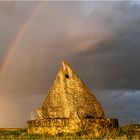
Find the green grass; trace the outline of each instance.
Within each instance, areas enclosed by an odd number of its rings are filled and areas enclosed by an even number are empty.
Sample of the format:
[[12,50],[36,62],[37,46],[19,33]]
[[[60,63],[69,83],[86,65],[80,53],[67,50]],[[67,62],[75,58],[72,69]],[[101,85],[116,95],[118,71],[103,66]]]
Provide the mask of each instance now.
[[76,133],[77,134],[73,134],[67,133],[68,134],[62,133],[60,133],[55,136],[47,135],[27,134],[27,129],[11,130],[4,129],[0,129],[0,139],[50,139],[58,138],[67,139],[65,138],[74,139],[95,139],[121,139],[125,140],[130,139],[140,139],[140,124],[134,124],[132,125],[128,125],[121,127],[120,128],[111,130],[111,131],[107,129],[103,132],[101,132],[98,136],[93,133],[86,132],[86,130],[82,130]]

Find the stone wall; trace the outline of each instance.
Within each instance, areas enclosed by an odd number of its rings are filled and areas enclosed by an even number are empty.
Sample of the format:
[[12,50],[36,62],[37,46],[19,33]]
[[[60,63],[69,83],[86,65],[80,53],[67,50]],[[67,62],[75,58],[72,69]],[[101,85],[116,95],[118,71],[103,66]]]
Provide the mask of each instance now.
[[86,132],[94,132],[98,133],[102,130],[107,129],[118,128],[118,120],[116,119],[106,119],[108,118],[99,119],[89,118],[81,119],[80,122],[76,123],[75,124],[74,120],[66,118],[53,118],[55,119],[49,118],[51,119],[47,118],[49,119],[35,120],[31,120],[27,122],[28,124],[28,133],[44,134],[55,135],[59,134],[60,133],[76,133],[81,131]]

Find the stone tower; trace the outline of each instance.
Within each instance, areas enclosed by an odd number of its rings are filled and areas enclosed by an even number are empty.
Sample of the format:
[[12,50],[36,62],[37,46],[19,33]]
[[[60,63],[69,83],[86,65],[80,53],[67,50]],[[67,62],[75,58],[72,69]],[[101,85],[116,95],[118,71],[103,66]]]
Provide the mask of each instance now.
[[63,61],[60,69],[51,88],[50,89],[41,107],[36,110],[36,111],[38,115],[37,119],[27,121],[28,125],[28,132],[31,133],[44,134],[48,134],[55,135],[61,133],[75,133],[80,131],[84,129],[86,131],[95,133],[99,132],[105,128],[114,128],[118,127],[118,120],[116,119],[111,119],[105,118],[105,114],[101,105],[90,90],[79,77],[71,68],[67,63]]

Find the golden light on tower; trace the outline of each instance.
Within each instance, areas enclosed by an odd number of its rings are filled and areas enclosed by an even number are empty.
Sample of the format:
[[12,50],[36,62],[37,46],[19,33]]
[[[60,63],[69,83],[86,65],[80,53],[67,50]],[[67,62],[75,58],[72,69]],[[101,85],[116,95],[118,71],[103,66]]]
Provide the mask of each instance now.
[[[91,91],[84,83],[69,65],[64,61],[63,61],[60,69],[56,76],[55,80],[54,80],[53,84],[49,90],[45,99],[42,106],[37,110],[38,116],[39,117],[35,120],[31,120],[27,122],[28,124],[28,131],[29,133],[48,134],[54,135],[62,132],[69,133],[75,133],[79,131],[83,128],[89,131],[95,131],[100,131],[104,126],[114,128],[118,127],[118,121],[117,119],[113,119],[105,118],[105,114],[101,105]],[[101,129],[97,130],[97,128]]]

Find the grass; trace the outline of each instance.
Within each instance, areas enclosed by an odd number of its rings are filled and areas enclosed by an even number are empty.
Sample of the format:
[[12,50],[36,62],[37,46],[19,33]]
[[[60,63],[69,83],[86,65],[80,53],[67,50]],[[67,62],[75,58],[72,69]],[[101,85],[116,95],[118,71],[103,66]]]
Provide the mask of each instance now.
[[107,129],[103,132],[98,135],[96,135],[93,133],[89,133],[84,130],[85,131],[80,131],[75,134],[69,134],[71,133],[64,134],[66,133],[60,133],[55,136],[47,135],[29,134],[27,133],[27,129],[0,129],[0,139],[55,139],[59,138],[62,139],[120,139],[124,140],[131,139],[140,139],[140,124],[131,124],[133,125],[128,125],[120,127],[121,128],[111,130],[111,131]]

